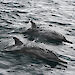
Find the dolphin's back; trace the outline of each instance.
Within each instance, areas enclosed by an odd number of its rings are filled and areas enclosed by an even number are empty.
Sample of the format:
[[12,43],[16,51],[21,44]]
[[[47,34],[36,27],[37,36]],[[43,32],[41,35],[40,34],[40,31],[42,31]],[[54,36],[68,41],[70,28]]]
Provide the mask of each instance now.
[[63,61],[58,58],[56,54],[51,51],[47,49],[43,49],[38,47],[31,47],[23,46],[25,47],[21,46],[23,47],[18,50],[13,50],[14,52],[18,52],[26,54],[28,53],[29,54],[41,59],[44,59],[48,61],[59,62],[64,63],[68,63],[64,61]]
[[72,45],[72,42],[68,41],[63,35],[57,32],[49,30],[50,31],[42,29],[37,27],[37,25],[31,20],[30,19],[31,24],[31,28],[28,29],[25,33],[25,35],[29,35],[29,37],[31,37],[33,39],[37,38],[42,39],[45,41],[45,40],[50,42],[61,43],[64,41],[65,42],[71,43]]
[[44,41],[44,39],[48,41],[54,41],[61,42],[65,40],[65,37],[61,34],[58,33],[54,31],[49,31],[51,30],[47,31],[49,30],[45,30],[37,28],[38,29],[28,29],[25,33],[25,34],[33,37],[33,39],[38,38],[43,39]]
[[[26,54],[29,54],[37,57],[43,59],[50,61],[59,62],[66,63],[66,62],[59,59],[56,54],[51,51],[47,49],[43,49],[39,47],[34,47],[36,46],[32,47],[34,46],[29,46],[22,44],[17,45],[15,44],[13,48],[8,49],[7,48],[5,52],[17,52],[18,54],[18,52]],[[19,43],[20,42],[21,42],[18,38],[14,37],[13,39],[17,39]],[[15,41],[16,41],[17,40],[15,40]]]

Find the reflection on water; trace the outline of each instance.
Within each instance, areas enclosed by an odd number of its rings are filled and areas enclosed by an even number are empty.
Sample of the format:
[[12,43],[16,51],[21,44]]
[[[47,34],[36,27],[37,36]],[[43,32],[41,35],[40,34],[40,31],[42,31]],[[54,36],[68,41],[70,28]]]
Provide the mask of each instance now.
[[[55,74],[59,75],[63,74],[68,75],[73,75],[75,74],[74,69],[75,71],[75,40],[74,42],[75,36],[75,17],[75,6],[75,1],[73,0],[62,0],[64,1],[56,0],[25,0],[0,0],[0,49],[0,75],[34,75],[55,75]],[[43,28],[47,30],[54,30],[62,34],[69,40],[73,42],[73,44],[63,43],[59,45],[56,45],[42,42],[40,43],[39,44],[36,40],[36,45],[42,47],[40,48],[45,48],[51,50],[57,54],[58,56],[59,57],[68,62],[67,67],[68,68],[65,68],[62,66],[58,64],[51,62],[49,63],[45,61],[41,60],[29,55],[26,55],[22,53],[5,53],[1,52],[2,50],[3,51],[5,47],[9,46],[14,44],[14,40],[10,37],[14,36],[18,37],[22,42],[26,44],[26,43],[30,45],[30,44],[33,45],[34,41],[32,42],[33,41],[28,41],[29,38],[32,40],[33,39],[29,37],[22,34],[21,33],[25,31],[29,28],[30,28],[31,23],[30,25],[29,21],[28,23],[29,19],[31,19],[36,23],[37,27]],[[41,39],[39,40],[41,41]],[[52,68],[51,66],[52,64]]]

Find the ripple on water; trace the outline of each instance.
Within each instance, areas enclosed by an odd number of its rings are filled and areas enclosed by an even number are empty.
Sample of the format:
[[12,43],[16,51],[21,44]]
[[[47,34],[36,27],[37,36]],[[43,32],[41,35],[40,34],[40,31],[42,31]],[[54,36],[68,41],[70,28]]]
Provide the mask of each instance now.
[[23,7],[25,6],[18,3],[10,2],[6,3],[8,2],[4,3],[6,2],[0,2],[0,4],[4,4],[2,5],[12,8],[25,8]]
[[51,21],[50,23],[51,23],[63,26],[72,25],[70,24],[66,23],[54,22]]

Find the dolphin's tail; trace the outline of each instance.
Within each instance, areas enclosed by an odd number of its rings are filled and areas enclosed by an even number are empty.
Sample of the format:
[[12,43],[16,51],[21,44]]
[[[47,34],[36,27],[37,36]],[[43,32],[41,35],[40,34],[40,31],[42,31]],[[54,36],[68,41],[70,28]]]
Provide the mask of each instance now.
[[71,44],[74,44],[70,41],[66,40],[63,41]]
[[67,64],[67,62],[60,59],[59,58],[59,62],[62,63]]
[[63,41],[68,43],[73,44],[71,41],[69,41],[64,37]]
[[66,69],[67,67],[67,62],[60,59],[59,58],[59,63],[60,65],[65,67]]

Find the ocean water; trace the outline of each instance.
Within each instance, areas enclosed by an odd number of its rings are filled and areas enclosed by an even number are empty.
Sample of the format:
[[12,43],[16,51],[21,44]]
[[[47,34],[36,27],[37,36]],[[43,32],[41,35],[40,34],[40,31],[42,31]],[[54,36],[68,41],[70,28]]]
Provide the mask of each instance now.
[[[75,75],[75,0],[0,0],[0,75]],[[29,55],[27,55],[20,53],[5,53],[1,52],[4,51],[4,48],[14,44],[14,40],[11,38],[14,36],[20,39],[23,43],[27,44],[34,45],[51,50],[57,54],[58,56],[59,57],[68,62],[68,64],[66,64],[67,68],[66,68],[62,66],[57,64],[55,67],[50,67],[52,66],[48,64],[41,60],[36,58]],[[30,23],[28,23],[29,19],[31,19],[35,22],[37,26],[43,28],[47,30],[53,30],[60,33],[64,35],[68,40],[73,42],[73,44],[65,43],[60,44],[62,45],[57,45],[45,43],[41,42],[43,43],[38,42],[30,41],[26,38],[24,38],[24,35],[20,33],[23,32],[27,29],[31,27]],[[53,63],[52,65],[54,65]]]

